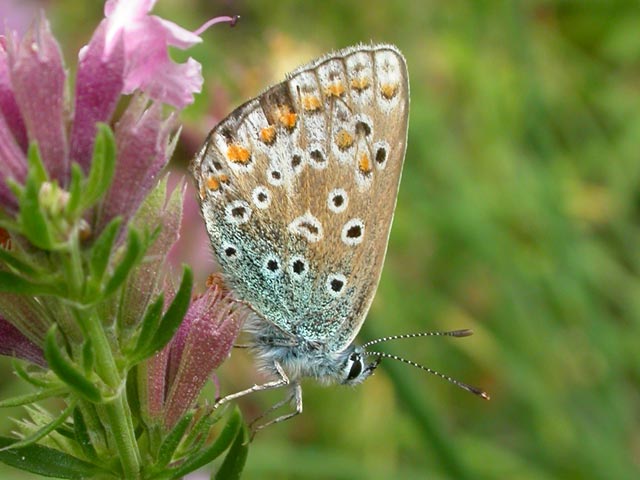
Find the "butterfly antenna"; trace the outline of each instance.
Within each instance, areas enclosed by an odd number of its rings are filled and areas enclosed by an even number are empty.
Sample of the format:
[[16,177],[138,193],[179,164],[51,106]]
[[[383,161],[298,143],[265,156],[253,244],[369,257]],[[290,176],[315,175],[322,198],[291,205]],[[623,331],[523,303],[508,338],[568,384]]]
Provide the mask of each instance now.
[[488,401],[490,398],[489,394],[478,388],[452,378],[446,375],[432,369],[419,364],[407,359],[387,353],[366,351],[363,355],[370,356],[375,356],[379,358],[387,358],[399,361],[420,369],[428,373],[439,377],[467,391],[479,396]]
[[465,337],[473,334],[473,331],[469,329],[461,329],[463,330],[445,331],[437,331],[395,335],[391,336],[383,337],[369,341],[362,345],[363,349],[376,344],[388,341],[400,339],[406,339],[422,337],[433,336]]

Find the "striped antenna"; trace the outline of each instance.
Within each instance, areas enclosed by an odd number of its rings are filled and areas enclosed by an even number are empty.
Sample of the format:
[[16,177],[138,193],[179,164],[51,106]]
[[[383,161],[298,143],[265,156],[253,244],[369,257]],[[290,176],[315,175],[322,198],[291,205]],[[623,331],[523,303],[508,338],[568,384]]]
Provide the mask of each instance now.
[[[481,397],[486,400],[490,399],[490,395],[478,388],[452,378],[444,374],[404,358],[395,355],[379,352],[366,351],[362,353],[367,356],[374,356],[380,358],[387,358],[399,361],[420,369],[426,372],[439,377],[463,389]],[[442,332],[441,335],[454,332]],[[417,336],[427,336],[418,334]],[[404,338],[404,336],[400,336],[399,337]]]
[[361,345],[364,350],[369,346],[388,341],[400,339],[406,339],[433,336],[465,337],[473,334],[473,331],[469,329],[461,329],[463,330],[425,332],[406,334],[396,335],[378,338]]

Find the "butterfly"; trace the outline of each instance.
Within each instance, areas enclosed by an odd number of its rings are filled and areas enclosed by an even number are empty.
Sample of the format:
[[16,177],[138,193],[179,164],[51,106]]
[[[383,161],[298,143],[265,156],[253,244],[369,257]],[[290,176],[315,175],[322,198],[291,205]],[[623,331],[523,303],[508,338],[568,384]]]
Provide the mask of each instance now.
[[204,221],[224,282],[237,298],[249,305],[254,313],[245,325],[260,369],[276,379],[223,398],[227,401],[255,391],[289,385],[291,394],[276,407],[295,399],[296,410],[267,423],[282,421],[302,411],[301,379],[309,376],[324,384],[358,384],[371,375],[383,357],[395,358],[434,373],[473,392],[486,395],[479,390],[399,357],[365,350],[370,345],[392,339],[431,335],[467,336],[469,330],[398,335],[355,346],[354,341],[366,317],[379,283],[394,213],[407,142],[409,111],[409,80],[405,58],[394,45],[356,45],[331,53],[294,70],[285,79],[236,109],[212,130],[192,164]]

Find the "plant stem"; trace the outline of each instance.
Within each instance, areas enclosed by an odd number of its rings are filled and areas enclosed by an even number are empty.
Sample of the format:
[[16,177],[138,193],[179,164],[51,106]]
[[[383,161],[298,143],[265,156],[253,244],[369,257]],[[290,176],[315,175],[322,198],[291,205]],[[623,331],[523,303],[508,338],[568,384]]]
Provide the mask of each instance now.
[[140,457],[132,423],[130,420],[131,412],[126,399],[125,379],[121,378],[107,337],[100,318],[94,308],[89,308],[84,316],[78,311],[77,319],[82,322],[89,339],[91,338],[95,356],[95,367],[98,374],[114,393],[113,400],[102,405],[107,416],[113,437],[123,469],[124,478],[135,479],[139,477],[140,463]]

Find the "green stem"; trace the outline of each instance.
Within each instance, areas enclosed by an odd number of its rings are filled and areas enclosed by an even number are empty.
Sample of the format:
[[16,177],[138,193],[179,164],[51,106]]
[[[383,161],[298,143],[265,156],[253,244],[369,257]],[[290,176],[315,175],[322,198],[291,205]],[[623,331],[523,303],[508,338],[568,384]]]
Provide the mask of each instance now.
[[103,405],[119,455],[123,471],[123,478],[128,479],[135,479],[139,478],[140,466],[140,459],[132,424],[129,420],[131,413],[125,398],[121,393],[113,401]]
[[115,394],[112,400],[102,406],[107,416],[114,440],[123,469],[124,478],[134,479],[139,477],[140,465],[140,457],[131,418],[131,412],[125,397],[126,393],[124,386],[125,382],[118,370],[111,347],[101,321],[94,308],[89,308],[83,316],[79,311],[77,317],[82,324],[87,335],[91,339],[94,351],[96,372],[111,389]]

